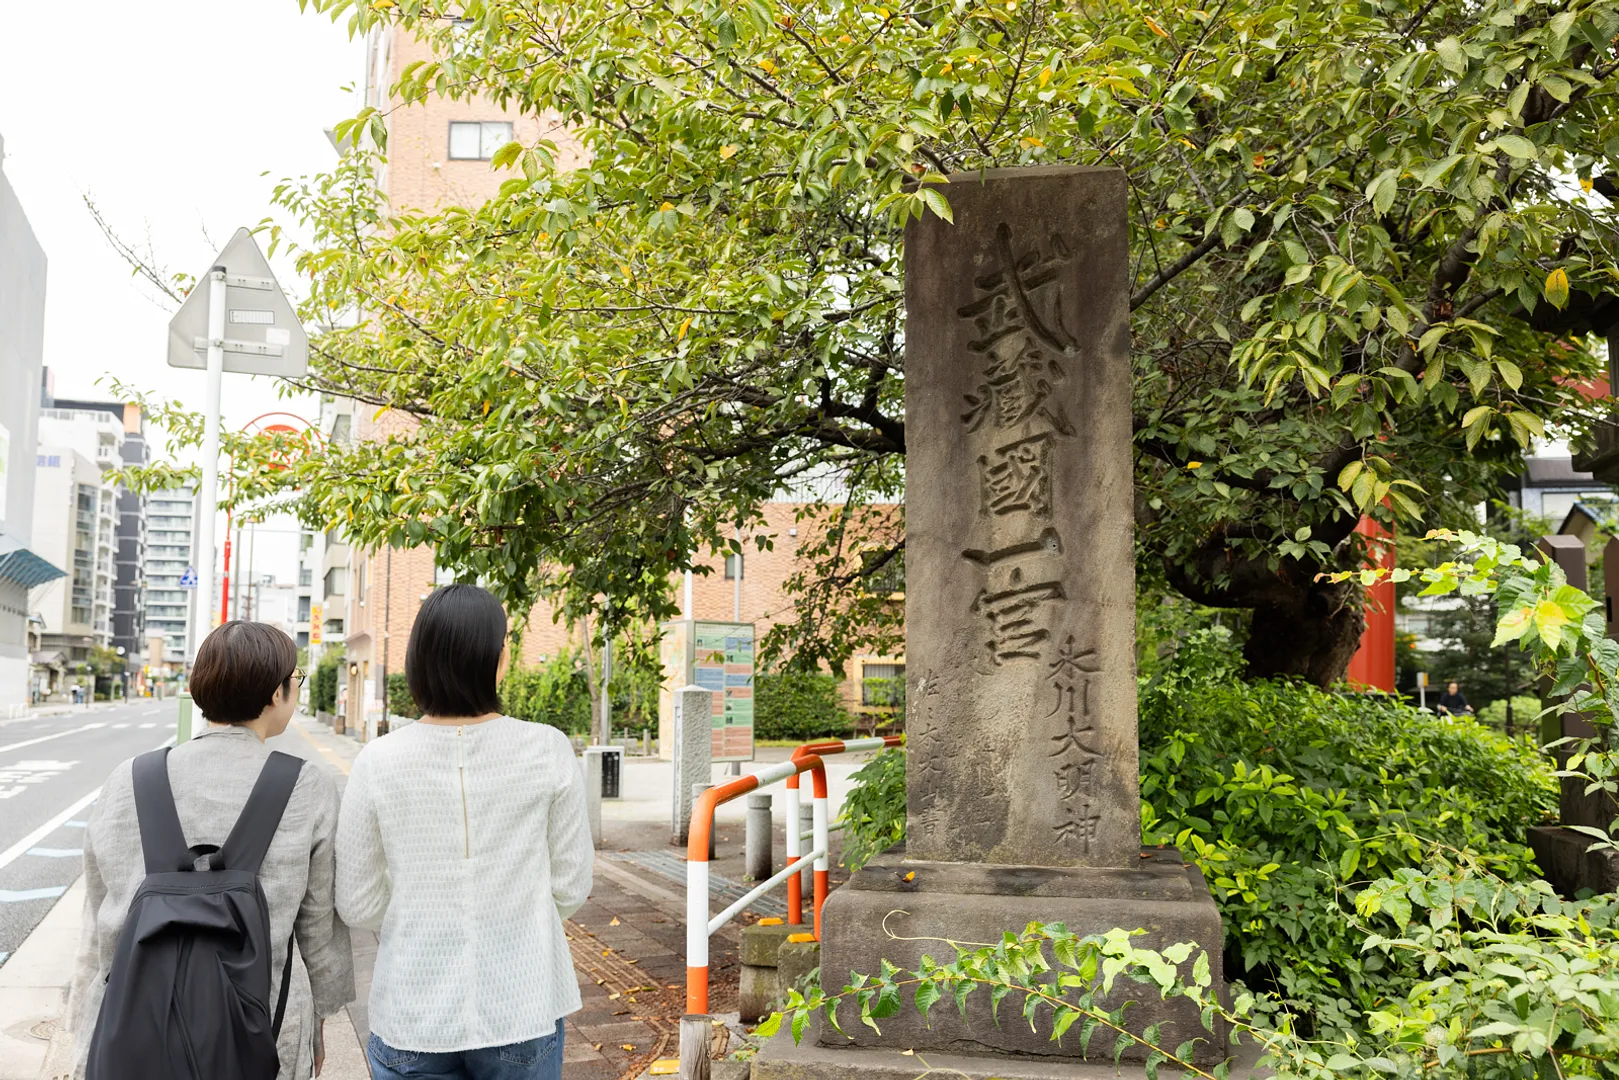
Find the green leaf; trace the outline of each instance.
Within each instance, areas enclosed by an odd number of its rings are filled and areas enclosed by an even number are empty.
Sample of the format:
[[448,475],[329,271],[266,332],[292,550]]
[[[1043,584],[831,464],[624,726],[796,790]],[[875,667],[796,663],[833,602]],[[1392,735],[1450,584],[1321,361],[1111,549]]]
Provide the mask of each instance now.
[[1495,141],[1497,147],[1516,159],[1533,161],[1538,159],[1538,151],[1534,143],[1522,136],[1514,134],[1508,134],[1497,137]]
[[1466,72],[1468,65],[1468,59],[1458,39],[1451,35],[1438,42],[1434,48],[1442,64],[1449,70],[1457,74],[1462,74]]
[[1372,205],[1374,211],[1379,217],[1388,214],[1398,190],[1399,168],[1392,168],[1379,173],[1368,185],[1365,191],[1366,196]]

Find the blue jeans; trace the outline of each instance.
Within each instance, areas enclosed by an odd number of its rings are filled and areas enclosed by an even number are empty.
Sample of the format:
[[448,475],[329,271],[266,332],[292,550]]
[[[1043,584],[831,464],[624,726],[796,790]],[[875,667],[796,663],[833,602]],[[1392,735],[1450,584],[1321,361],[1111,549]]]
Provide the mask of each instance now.
[[503,1046],[442,1053],[401,1050],[389,1046],[373,1033],[368,1040],[367,1052],[373,1080],[404,1080],[417,1077],[450,1078],[454,1080],[560,1080],[562,1073],[563,1023],[560,1019],[553,1033],[539,1038]]

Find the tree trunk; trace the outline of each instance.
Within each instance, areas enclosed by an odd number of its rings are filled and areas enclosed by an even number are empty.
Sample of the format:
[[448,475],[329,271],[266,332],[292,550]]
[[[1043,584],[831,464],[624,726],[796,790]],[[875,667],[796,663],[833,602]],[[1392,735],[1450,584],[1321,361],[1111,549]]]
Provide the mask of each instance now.
[[1225,536],[1217,534],[1200,546],[1189,559],[1165,560],[1167,580],[1186,597],[1207,606],[1251,610],[1252,618],[1245,654],[1249,678],[1297,677],[1325,688],[1343,678],[1365,629],[1364,593],[1355,580],[1334,584],[1316,579],[1327,567],[1285,558],[1279,566],[1234,553]]
[[1344,678],[1347,667],[1358,648],[1365,626],[1364,609],[1353,583],[1313,585],[1297,590],[1292,602],[1256,604],[1252,610],[1252,621],[1244,653],[1249,678],[1283,676],[1300,677],[1324,688]]

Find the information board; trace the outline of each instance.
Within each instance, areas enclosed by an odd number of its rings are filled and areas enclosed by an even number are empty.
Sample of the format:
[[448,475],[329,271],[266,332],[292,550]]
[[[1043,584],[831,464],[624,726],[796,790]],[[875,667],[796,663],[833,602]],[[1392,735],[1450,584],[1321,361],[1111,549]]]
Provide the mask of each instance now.
[[717,761],[753,761],[755,627],[750,623],[698,621],[675,621],[662,625],[661,656],[665,673],[660,691],[660,752],[666,756],[672,746],[673,689],[693,684],[714,692],[712,760]]

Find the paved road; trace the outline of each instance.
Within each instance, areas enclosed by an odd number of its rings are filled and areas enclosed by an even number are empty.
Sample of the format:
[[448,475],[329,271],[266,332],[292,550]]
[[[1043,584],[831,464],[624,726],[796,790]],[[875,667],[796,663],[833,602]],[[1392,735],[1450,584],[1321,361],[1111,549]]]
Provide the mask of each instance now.
[[127,705],[80,707],[68,715],[0,722],[0,964],[4,962],[81,872],[83,824],[92,797],[114,766],[173,737],[178,701],[139,699]]

